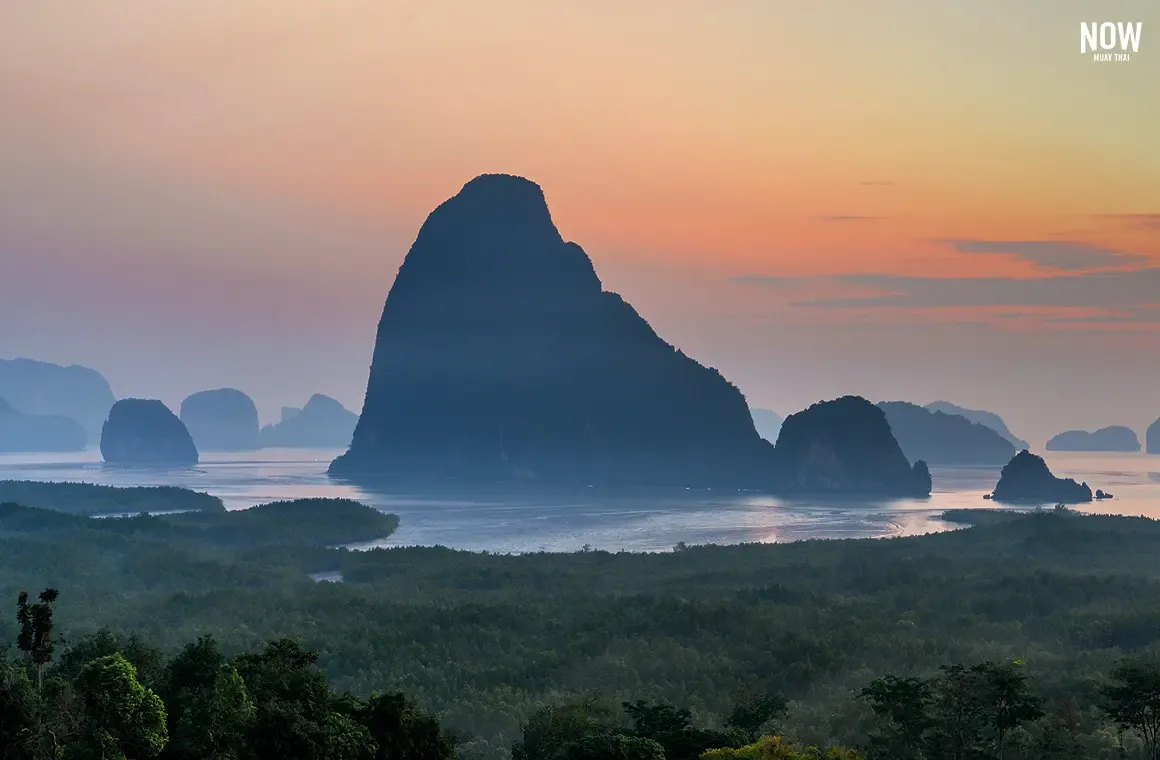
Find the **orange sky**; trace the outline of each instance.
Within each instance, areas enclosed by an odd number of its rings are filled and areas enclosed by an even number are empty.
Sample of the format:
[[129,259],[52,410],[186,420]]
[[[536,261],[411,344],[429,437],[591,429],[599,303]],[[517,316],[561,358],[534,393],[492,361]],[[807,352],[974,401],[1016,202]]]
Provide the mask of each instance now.
[[[516,172],[541,183],[563,236],[585,246],[607,286],[622,291],[666,338],[720,368],[758,404],[786,411],[838,392],[997,406],[1038,435],[1061,425],[1130,424],[1140,429],[1160,413],[1159,369],[1160,301],[1160,100],[1160,10],[1147,0],[978,0],[968,3],[735,0],[653,0],[572,2],[436,0],[175,0],[163,4],[60,2],[0,4],[0,345],[0,354],[87,362],[107,371],[118,392],[161,396],[172,403],[205,384],[247,385],[268,416],[317,389],[359,406],[376,317],[395,270],[426,213],[479,172]],[[1080,20],[1143,21],[1142,45],[1129,63],[1095,63],[1078,52]],[[991,387],[984,364],[1070,374],[1065,396],[1021,399]],[[1132,369],[1116,396],[1085,404],[1107,377],[1073,362],[1076,348]],[[1029,280],[1027,291],[995,291],[988,278]],[[914,368],[914,346],[943,371]],[[955,290],[929,279],[956,278]]]

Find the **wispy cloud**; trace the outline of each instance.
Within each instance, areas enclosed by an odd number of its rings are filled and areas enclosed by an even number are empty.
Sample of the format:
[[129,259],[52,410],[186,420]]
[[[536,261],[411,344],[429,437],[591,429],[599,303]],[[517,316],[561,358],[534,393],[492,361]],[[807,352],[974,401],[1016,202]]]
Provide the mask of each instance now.
[[1104,214],[1100,217],[1124,222],[1133,227],[1151,229],[1160,229],[1160,213],[1122,213],[1118,214]]
[[859,215],[835,214],[833,215],[824,215],[819,218],[823,221],[834,222],[843,222],[864,221],[881,219],[882,217],[875,216]]
[[1145,306],[1112,313],[1094,315],[1049,317],[1044,321],[1059,324],[1160,324],[1160,309]]
[[868,181],[862,181],[858,184],[862,186],[879,187],[885,187],[894,186],[897,182],[890,180],[870,180]]
[[[1121,270],[1020,279],[1002,277],[936,278],[883,274],[850,274],[813,278],[818,282],[880,291],[876,294],[808,299],[795,302],[794,306],[829,309],[904,308],[916,309],[958,307],[1070,307],[1115,310],[1134,308],[1149,308],[1160,302],[1160,267],[1129,271]],[[734,280],[751,284],[769,284],[759,276],[751,275]],[[785,278],[772,278],[779,281],[778,287],[785,287]]]
[[1042,267],[1064,271],[1080,271],[1092,269],[1133,266],[1146,263],[1150,258],[1143,254],[1095,245],[1085,242],[1073,240],[1024,240],[1004,241],[962,238],[946,238],[935,241],[946,245],[960,253],[1004,254],[1019,260],[1032,262]]

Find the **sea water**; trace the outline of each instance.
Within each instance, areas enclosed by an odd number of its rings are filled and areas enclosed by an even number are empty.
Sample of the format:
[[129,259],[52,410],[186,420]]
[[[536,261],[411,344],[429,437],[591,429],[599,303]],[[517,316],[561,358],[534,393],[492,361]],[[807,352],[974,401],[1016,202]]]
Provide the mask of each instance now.
[[[437,545],[466,550],[502,552],[573,551],[587,547],[612,551],[667,551],[677,544],[776,542],[808,539],[882,537],[920,534],[959,527],[938,519],[943,511],[953,508],[998,508],[981,497],[992,490],[998,478],[999,467],[931,467],[934,489],[930,498],[863,501],[836,499],[790,499],[736,491],[672,489],[609,493],[595,487],[564,492],[521,486],[453,489],[419,492],[400,490],[374,491],[330,479],[325,472],[338,450],[266,449],[254,452],[205,454],[196,468],[173,470],[131,470],[103,466],[97,450],[65,455],[0,455],[0,479],[85,482],[116,486],[175,485],[218,496],[232,510],[272,501],[310,497],[347,497],[400,516],[399,530],[388,538],[355,547]],[[1115,499],[1079,506],[1080,511],[1160,517],[1160,455],[1048,453],[1045,458],[1054,473],[1112,493]]]

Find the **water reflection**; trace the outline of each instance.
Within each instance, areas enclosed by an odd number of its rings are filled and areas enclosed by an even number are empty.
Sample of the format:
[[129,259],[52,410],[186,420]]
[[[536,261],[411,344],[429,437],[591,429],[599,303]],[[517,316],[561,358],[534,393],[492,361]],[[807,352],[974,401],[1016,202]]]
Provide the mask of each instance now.
[[[912,535],[957,528],[936,518],[946,508],[996,508],[981,495],[993,489],[999,468],[931,467],[935,491],[929,499],[859,501],[831,498],[786,499],[757,493],[650,489],[611,493],[594,487],[568,491],[527,486],[443,487],[438,489],[368,488],[329,479],[324,472],[338,450],[267,450],[255,452],[205,455],[198,467],[182,470],[131,470],[102,466],[98,451],[72,455],[0,456],[0,479],[81,481],[111,485],[175,485],[212,493],[233,510],[276,500],[309,497],[349,497],[401,516],[397,534],[369,546],[442,545],[463,549],[513,552],[578,550],[585,546],[612,551],[667,551],[677,544],[761,542]],[[1085,510],[1160,517],[1160,473],[1151,471],[1157,460],[1143,455],[1085,455],[1050,453],[1047,461],[1055,472],[1115,493],[1115,500],[1084,506]]]

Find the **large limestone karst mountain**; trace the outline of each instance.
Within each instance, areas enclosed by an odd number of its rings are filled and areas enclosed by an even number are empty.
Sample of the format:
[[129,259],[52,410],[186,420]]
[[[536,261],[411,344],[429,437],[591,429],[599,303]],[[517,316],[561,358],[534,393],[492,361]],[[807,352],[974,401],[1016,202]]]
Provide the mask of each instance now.
[[484,174],[430,214],[403,263],[388,296],[379,326],[364,408],[349,451],[330,466],[333,475],[423,475],[459,479],[524,477],[550,481],[652,484],[768,486],[772,446],[757,435],[743,395],[714,369],[706,368],[661,339],[621,296],[605,290],[581,246],[563,240],[553,223],[540,187],[524,178]]
[[[400,268],[385,305],[378,329],[365,402],[349,450],[330,465],[331,475],[352,478],[424,478],[465,482],[518,479],[567,484],[648,485],[830,491],[873,495],[930,493],[925,464],[912,471],[893,438],[882,413],[864,400],[831,408],[852,413],[843,423],[812,413],[799,417],[797,435],[778,451],[758,434],[743,395],[717,371],[700,364],[660,338],[640,315],[616,293],[606,291],[581,246],[563,240],[553,223],[541,188],[526,179],[503,174],[477,177],[429,215]],[[802,466],[821,457],[829,463],[821,477],[802,477]],[[883,450],[897,455],[873,472],[859,463],[864,457],[877,462]]]

